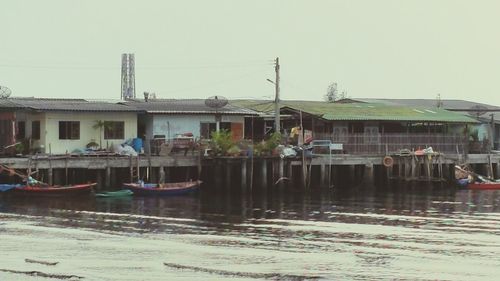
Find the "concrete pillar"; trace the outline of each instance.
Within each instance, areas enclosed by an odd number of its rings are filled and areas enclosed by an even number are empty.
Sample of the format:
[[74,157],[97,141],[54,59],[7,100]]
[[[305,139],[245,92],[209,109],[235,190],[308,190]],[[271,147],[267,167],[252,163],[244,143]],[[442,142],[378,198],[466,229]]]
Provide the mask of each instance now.
[[411,160],[411,177],[413,181],[417,176],[418,172],[418,168],[417,168],[419,164],[418,159],[415,158],[417,157],[412,157]]
[[292,161],[290,160],[288,160],[286,164],[287,166],[287,178],[289,179],[289,183],[292,183],[293,181],[293,170]]
[[222,187],[222,169],[221,164],[219,159],[217,159],[215,163],[215,180],[216,188],[218,189]]
[[350,184],[353,184],[355,181],[355,165],[349,165],[348,168],[348,179]]
[[97,187],[96,185],[97,190],[102,190],[103,188],[104,183],[103,182],[103,170],[96,170],[96,179]]
[[278,180],[280,180],[279,184],[279,188],[282,189],[284,186],[285,179],[284,178],[284,159],[282,158],[279,159],[278,168]]
[[226,171],[225,172],[225,179],[226,183],[225,183],[227,190],[228,188],[228,191],[231,186],[231,170],[232,166],[230,160],[228,159],[226,159],[225,164]]
[[48,170],[48,183],[49,185],[53,185],[53,170],[51,166]]
[[105,188],[109,188],[111,185],[111,169],[108,165],[105,170],[105,186],[106,184]]
[[164,166],[160,166],[159,169],[159,183],[161,184],[165,183],[165,170]]
[[261,164],[261,183],[262,187],[267,187],[267,176],[268,178],[267,171],[267,161],[266,159],[262,159]]
[[404,157],[404,179],[407,180],[411,175],[411,159],[408,157]]
[[320,167],[320,177],[321,181],[320,184],[322,187],[326,185],[327,183],[326,166],[325,164],[321,164]]
[[246,192],[247,186],[247,159],[242,159],[241,162],[241,190],[242,192]]
[[167,182],[171,181],[171,169],[170,167],[166,167],[166,169],[164,169],[165,175],[165,182]]
[[374,170],[373,163],[366,163],[364,167],[364,173],[363,182],[367,184],[373,184],[374,182]]

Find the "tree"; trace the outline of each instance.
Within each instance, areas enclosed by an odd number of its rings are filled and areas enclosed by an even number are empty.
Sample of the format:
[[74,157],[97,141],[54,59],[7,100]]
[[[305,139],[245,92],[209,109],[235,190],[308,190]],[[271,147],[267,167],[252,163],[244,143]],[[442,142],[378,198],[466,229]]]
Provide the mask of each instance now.
[[110,123],[108,121],[96,120],[94,125],[93,126],[94,129],[99,129],[99,146],[102,150],[102,130],[110,127]]
[[337,88],[337,83],[335,82],[331,84],[330,84],[327,89],[327,92],[325,96],[325,101],[329,102],[333,102],[336,100],[337,100],[338,91]]

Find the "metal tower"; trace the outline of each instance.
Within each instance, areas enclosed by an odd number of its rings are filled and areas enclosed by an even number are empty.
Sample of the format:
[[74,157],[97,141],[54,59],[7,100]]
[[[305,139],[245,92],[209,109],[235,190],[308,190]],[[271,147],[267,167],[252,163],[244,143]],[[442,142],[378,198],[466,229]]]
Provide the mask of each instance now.
[[121,99],[127,99],[136,98],[135,87],[135,61],[134,54],[122,54],[121,82]]

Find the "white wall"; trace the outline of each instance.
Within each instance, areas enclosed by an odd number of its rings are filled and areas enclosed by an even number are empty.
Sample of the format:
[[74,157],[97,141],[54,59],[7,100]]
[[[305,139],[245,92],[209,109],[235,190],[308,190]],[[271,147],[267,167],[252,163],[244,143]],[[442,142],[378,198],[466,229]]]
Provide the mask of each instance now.
[[[165,135],[166,138],[173,138],[176,134],[189,133],[187,132],[193,133],[194,137],[199,138],[200,136],[200,122],[215,122],[215,115],[163,115],[155,114],[157,115],[153,115],[152,130],[151,135],[148,135],[149,138],[155,135]],[[244,116],[227,115],[223,115],[221,122],[244,123]]]
[[[40,144],[45,146],[45,152],[49,153],[49,145],[52,153],[56,154],[70,152],[79,148],[85,148],[88,143],[92,141],[100,143],[100,130],[92,128],[97,120],[106,121],[124,121],[124,139],[108,140],[104,140],[104,130],[101,131],[103,149],[108,145],[119,144],[124,142],[128,139],[137,137],[137,113],[115,112],[110,113],[96,112],[87,112],[83,113],[71,112],[66,113],[64,112],[47,112],[44,119],[41,123],[41,137]],[[76,140],[59,140],[59,121],[80,121],[80,139]]]

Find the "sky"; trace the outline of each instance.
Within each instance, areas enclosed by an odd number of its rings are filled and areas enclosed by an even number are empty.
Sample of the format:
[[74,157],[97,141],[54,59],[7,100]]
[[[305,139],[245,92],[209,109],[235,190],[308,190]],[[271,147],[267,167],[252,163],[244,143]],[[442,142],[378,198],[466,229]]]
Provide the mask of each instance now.
[[337,82],[339,91],[345,91],[349,97],[382,98],[423,98],[462,99],[500,106],[498,95],[500,88],[500,33],[500,1],[420,0],[364,0],[300,0],[254,0],[250,1],[226,0],[139,1],[63,0],[1,1],[0,32],[0,85],[10,87],[13,96],[103,99],[120,99],[121,53],[135,53],[136,96],[141,98],[144,91],[153,92],[160,98],[205,98],[216,95],[231,98],[273,99],[275,87],[265,79],[275,80],[274,59],[280,57],[280,99],[322,100],[330,83]]

